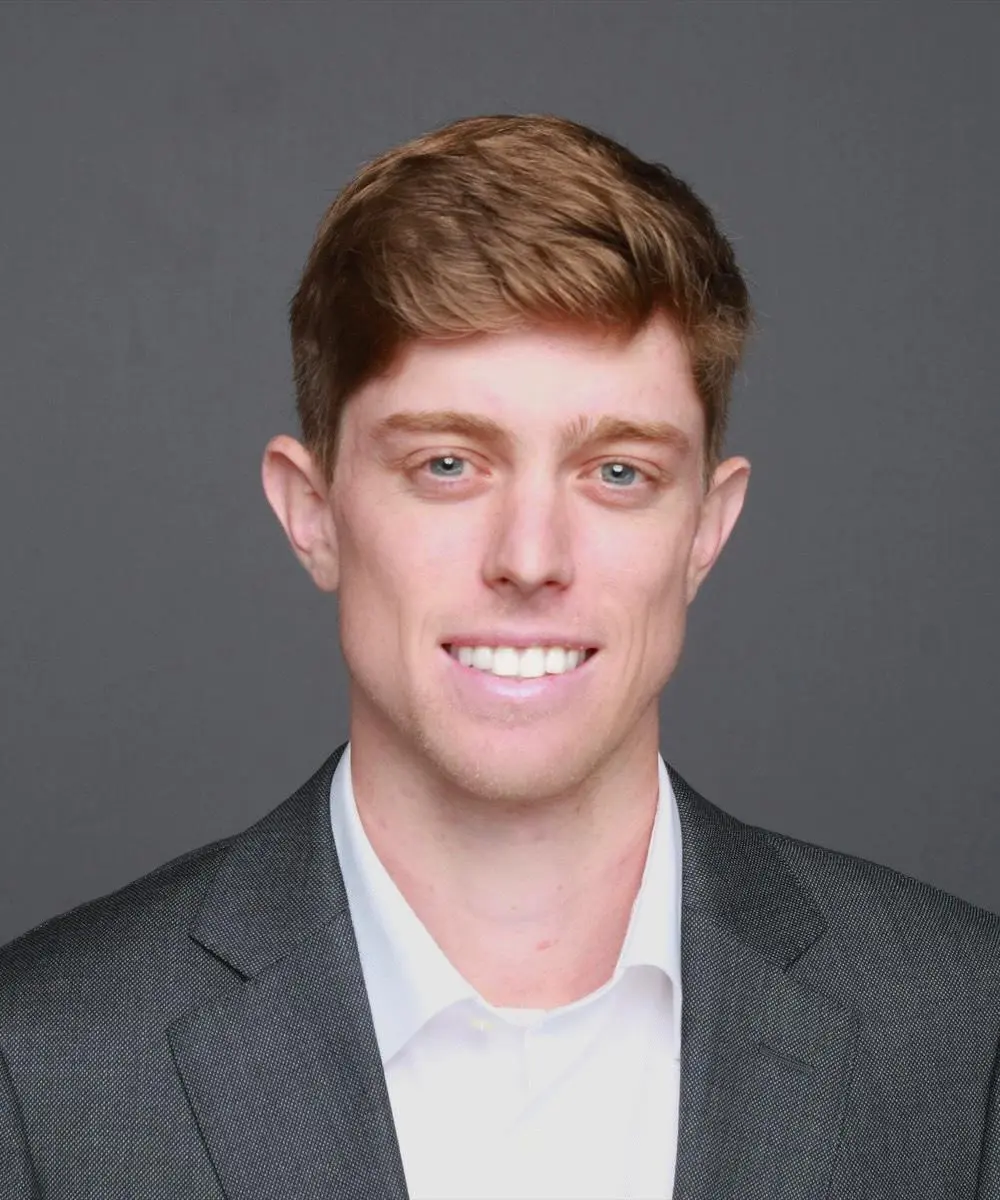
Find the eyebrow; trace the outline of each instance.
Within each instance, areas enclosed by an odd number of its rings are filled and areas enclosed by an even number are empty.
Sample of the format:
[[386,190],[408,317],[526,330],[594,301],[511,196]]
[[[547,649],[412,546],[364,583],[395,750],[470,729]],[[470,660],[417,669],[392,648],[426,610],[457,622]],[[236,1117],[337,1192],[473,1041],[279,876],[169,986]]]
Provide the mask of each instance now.
[[[682,430],[665,421],[639,421],[606,414],[596,421],[587,417],[577,417],[560,430],[560,450],[564,455],[590,445],[627,441],[657,445],[685,454],[691,449],[691,439]],[[490,418],[454,410],[397,412],[381,420],[370,433],[374,441],[381,442],[395,434],[454,434],[509,451],[516,440],[504,427]]]

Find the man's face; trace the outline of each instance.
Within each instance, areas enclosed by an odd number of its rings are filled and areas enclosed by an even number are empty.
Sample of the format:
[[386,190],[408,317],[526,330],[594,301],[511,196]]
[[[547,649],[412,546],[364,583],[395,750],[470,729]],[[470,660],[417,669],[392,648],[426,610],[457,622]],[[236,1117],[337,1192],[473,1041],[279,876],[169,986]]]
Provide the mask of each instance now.
[[[346,405],[333,485],[321,500],[327,508],[290,535],[319,586],[339,592],[341,645],[351,680],[351,734],[452,788],[512,804],[565,794],[658,741],[658,696],[674,669],[683,641],[687,606],[740,512],[748,471],[745,460],[731,459],[716,470],[711,490],[704,487],[704,420],[684,347],[665,320],[655,320],[630,342],[572,331],[534,331],[410,346],[389,376],[368,383]],[[563,657],[551,647],[590,651],[580,665],[559,675]],[[493,670],[461,662],[460,647],[477,647],[473,661]],[[531,678],[494,674],[523,668]],[[491,656],[486,648],[519,649]]]

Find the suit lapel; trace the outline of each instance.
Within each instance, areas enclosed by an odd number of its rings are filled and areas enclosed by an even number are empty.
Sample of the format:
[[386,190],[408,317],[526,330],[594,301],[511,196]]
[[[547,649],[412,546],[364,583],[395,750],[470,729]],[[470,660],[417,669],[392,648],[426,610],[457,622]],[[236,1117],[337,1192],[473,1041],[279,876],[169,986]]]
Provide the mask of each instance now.
[[851,1007],[795,978],[794,965],[826,931],[822,916],[763,831],[744,825],[703,800],[671,770],[682,830],[682,1040],[680,1074],[680,1113],[674,1200],[823,1200],[828,1193],[841,1127],[857,1036],[857,1019]]
[[329,820],[329,786],[342,746],[294,796],[235,841],[206,898],[191,937],[239,972],[232,988],[177,1021],[168,1033],[175,1062],[226,1200],[406,1200],[406,1187],[385,1081]]
[[[233,843],[206,897],[191,937],[235,970],[233,987],[178,1020],[169,1031],[170,1047],[226,1200],[408,1200],[402,1163],[329,818],[329,785],[343,745],[297,793]],[[824,1200],[832,1173],[857,1038],[857,1019],[849,1006],[795,978],[795,965],[824,933],[824,920],[763,831],[742,824],[701,798],[671,770],[682,830],[682,1032],[679,1127],[674,1200]]]

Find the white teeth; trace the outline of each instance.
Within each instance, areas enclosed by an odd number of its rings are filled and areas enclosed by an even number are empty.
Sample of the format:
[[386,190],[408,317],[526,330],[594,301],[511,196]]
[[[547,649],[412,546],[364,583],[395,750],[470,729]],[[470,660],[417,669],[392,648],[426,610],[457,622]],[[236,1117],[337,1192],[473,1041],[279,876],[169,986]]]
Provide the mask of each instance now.
[[518,674],[523,678],[537,678],[543,676],[546,672],[546,651],[540,647],[534,647],[523,650],[519,657],[519,669]]
[[492,669],[493,661],[493,652],[491,647],[474,647],[472,665],[478,669],[488,670]]
[[507,677],[513,677],[520,674],[520,662],[521,656],[516,649],[509,647],[497,647],[493,653],[492,672],[496,675]]
[[561,647],[552,647],[547,652],[545,656],[545,669],[546,673],[558,674],[564,672],[567,667],[567,651]]
[[512,647],[462,646],[450,651],[463,665],[486,671],[501,677],[527,678],[537,678],[547,674],[562,674],[574,669],[586,658],[584,651],[559,647],[532,647],[521,650]]

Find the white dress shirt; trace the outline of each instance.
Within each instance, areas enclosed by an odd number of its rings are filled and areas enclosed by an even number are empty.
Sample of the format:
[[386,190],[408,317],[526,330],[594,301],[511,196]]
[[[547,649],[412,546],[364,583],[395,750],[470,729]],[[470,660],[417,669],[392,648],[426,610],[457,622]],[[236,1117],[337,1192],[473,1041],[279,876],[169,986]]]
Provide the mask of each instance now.
[[677,1138],[680,1031],[680,824],[668,772],[660,756],[658,805],[642,879],[613,978],[586,997],[550,1011],[498,1008],[486,1002],[452,965],[397,888],[374,851],[359,818],[352,786],[349,743],[331,781],[331,818],[411,1200],[669,1200],[672,1192]]

